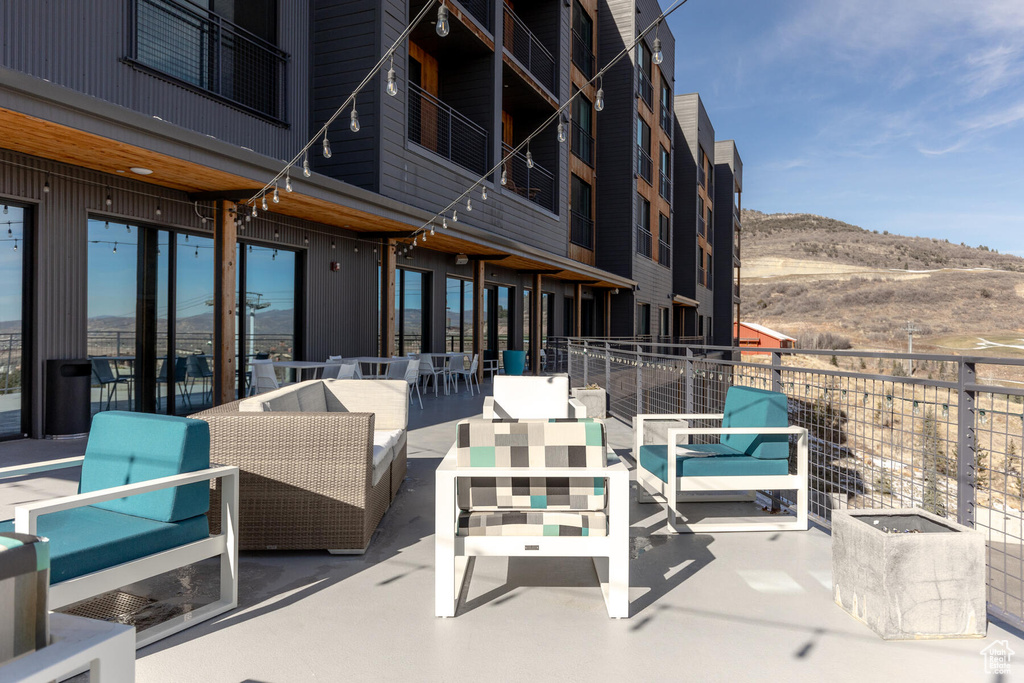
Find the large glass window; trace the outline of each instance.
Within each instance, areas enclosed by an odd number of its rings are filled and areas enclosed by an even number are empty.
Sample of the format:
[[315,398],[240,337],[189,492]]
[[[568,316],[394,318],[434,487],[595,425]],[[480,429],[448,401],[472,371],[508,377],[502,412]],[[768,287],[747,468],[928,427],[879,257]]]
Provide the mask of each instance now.
[[23,361],[24,335],[23,320],[26,309],[23,287],[25,255],[27,247],[25,240],[25,210],[17,207],[3,205],[3,212],[0,216],[0,438],[17,436],[23,433],[23,390],[27,379],[26,366]]
[[446,284],[446,351],[471,352],[473,347],[473,313],[472,282],[449,277]]
[[580,70],[584,77],[588,79],[592,78],[595,72],[595,62],[593,52],[593,20],[584,8],[577,1],[573,3],[572,20],[573,44],[572,56],[573,62]]
[[638,119],[637,132],[638,166],[639,175],[648,183],[652,183],[653,168],[653,164],[651,156],[651,128],[642,119]]
[[636,333],[641,336],[646,336],[650,335],[651,325],[651,319],[650,304],[640,303],[636,307],[637,320],[636,323]]
[[594,162],[593,117],[593,105],[583,94],[577,94],[571,104],[572,132],[572,143],[571,148],[574,155],[588,165],[593,166]]
[[278,360],[290,360],[295,358],[296,301],[295,297],[298,255],[294,252],[253,245],[242,245],[242,256],[238,261],[245,266],[239,269],[239,277],[244,273],[246,283],[243,308],[242,304],[243,298],[239,296],[239,314],[244,318],[240,340],[244,350],[244,362],[240,364],[244,378],[247,374],[249,361],[257,357]]
[[573,243],[588,249],[594,249],[594,223],[592,219],[592,186],[574,174],[571,174],[571,215],[572,221],[570,238]]
[[428,351],[424,338],[425,329],[426,275],[417,271],[402,269],[396,269],[396,295],[395,299],[396,341],[395,348],[398,355]]

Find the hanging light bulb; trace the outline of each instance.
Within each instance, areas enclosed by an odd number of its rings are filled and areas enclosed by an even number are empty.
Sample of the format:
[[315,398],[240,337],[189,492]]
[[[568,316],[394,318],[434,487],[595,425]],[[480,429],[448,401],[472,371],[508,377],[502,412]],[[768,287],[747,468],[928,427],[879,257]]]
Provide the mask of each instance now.
[[265,194],[262,197],[262,203],[261,201],[262,209],[265,211],[269,210],[268,209],[268,205],[267,200]]
[[117,254],[117,243],[115,240],[113,247],[112,253],[115,254]]
[[6,215],[7,215],[9,210],[7,205],[4,205],[3,208],[3,214]]
[[110,193],[108,192],[106,196],[105,203],[108,207],[112,205],[112,197]]
[[48,179],[50,175],[48,175],[44,183],[42,190],[45,193],[49,193],[51,188],[50,189],[50,184]]
[[275,183],[275,187],[273,192],[272,197],[274,203],[278,203],[280,202],[279,191],[277,186]]
[[447,7],[442,3],[438,10],[436,26],[436,33],[441,37],[445,37],[449,34],[450,30]]
[[275,249],[272,255],[272,260],[276,260],[276,256],[279,250]]
[[334,240],[332,238],[331,245],[330,244],[332,250],[336,248],[336,244]]
[[446,217],[442,217],[442,228],[444,229],[448,229],[448,226]]
[[566,140],[565,124],[560,120],[557,126],[557,138],[560,143],[564,143]]
[[655,37],[653,44],[653,48],[652,61],[654,65],[659,65],[663,62],[664,58],[662,50],[662,46],[661,41],[659,37]]
[[472,205],[471,198],[467,197],[466,208],[467,212],[471,212],[472,210]]
[[599,86],[596,95],[595,100],[594,107],[597,112],[603,111],[605,104],[604,100],[603,83],[603,78],[599,80]]
[[353,105],[352,110],[350,116],[350,130],[354,133],[359,132],[360,128],[358,113],[356,108],[356,104],[353,98]]
[[13,235],[12,229],[9,226],[8,231],[8,236],[10,239]]
[[481,188],[481,199],[485,201],[488,199],[487,189],[484,185]]
[[129,234],[131,234],[131,227],[130,225],[126,225],[126,232]]
[[252,254],[253,249],[252,245],[249,245],[248,248],[248,253]]
[[530,169],[534,168],[534,161],[532,156],[532,152],[527,148],[526,157],[526,166]]
[[187,243],[189,240],[189,236],[187,233],[185,236],[185,242]]
[[507,169],[503,165],[502,172],[500,178],[500,182],[502,186],[506,186],[508,181],[507,173]]
[[13,251],[17,252],[18,250],[18,240],[16,239],[14,240]]
[[309,239],[308,235],[305,235],[304,238],[304,244],[309,244]]
[[453,213],[452,218],[453,222],[458,222],[457,210],[454,210],[453,208]]
[[434,235],[435,233],[435,229],[434,224],[431,224],[430,235]]
[[105,221],[105,225],[104,226],[108,231],[110,226],[109,221]]
[[353,252],[356,253],[360,252],[359,251],[358,245],[353,248]]
[[328,159],[331,158],[332,154],[330,142],[327,136],[327,132],[325,129],[324,137],[322,142],[323,150],[323,156]]
[[423,242],[426,242],[427,240],[427,234],[425,231],[421,237]]
[[290,172],[286,174],[285,182],[285,186],[286,192],[290,193],[294,191],[293,190],[290,180]]
[[201,223],[202,225],[206,225],[207,221],[207,217],[206,216],[202,216],[201,219]]
[[198,246],[196,246],[194,256],[197,260],[199,256],[198,251]]
[[159,217],[163,214],[162,213],[160,205],[157,205],[157,206],[155,210],[155,214],[158,218]]
[[311,172],[309,164],[308,155],[308,149],[305,153],[303,162],[302,166],[303,174],[307,178],[311,176]]
[[250,218],[254,218],[257,217],[257,209],[254,201],[252,208],[252,209]]
[[392,53],[390,67],[387,73],[387,82],[386,91],[388,95],[393,97],[397,95],[398,91],[396,73],[394,67],[394,57]]
[[274,238],[277,239],[280,237],[279,229],[275,228],[274,233]]

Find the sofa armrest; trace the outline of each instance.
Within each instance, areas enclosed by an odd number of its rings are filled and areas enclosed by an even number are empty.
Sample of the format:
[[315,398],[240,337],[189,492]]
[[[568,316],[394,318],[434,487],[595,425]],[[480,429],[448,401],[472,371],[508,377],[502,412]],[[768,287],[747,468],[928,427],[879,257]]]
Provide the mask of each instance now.
[[38,517],[42,515],[80,507],[163,489],[172,488],[189,484],[217,479],[236,479],[239,475],[239,468],[234,466],[215,466],[207,469],[165,477],[43,501],[30,503],[15,507],[15,529],[17,533],[36,534]]
[[[379,380],[325,380],[325,391],[333,395],[333,399],[341,404],[348,412],[372,413],[376,415],[375,428],[381,430],[408,429],[408,384],[403,380]],[[332,403],[332,396],[327,396],[329,410]]]
[[0,468],[0,479],[22,476],[56,470],[78,467],[82,464],[85,456],[75,456],[75,457],[32,463]]
[[578,419],[587,417],[587,412],[586,407],[579,399],[573,398],[568,398],[569,408],[569,417],[576,418]]
[[487,396],[484,398],[482,415],[483,419],[495,419],[495,413],[494,409],[495,405],[493,396]]

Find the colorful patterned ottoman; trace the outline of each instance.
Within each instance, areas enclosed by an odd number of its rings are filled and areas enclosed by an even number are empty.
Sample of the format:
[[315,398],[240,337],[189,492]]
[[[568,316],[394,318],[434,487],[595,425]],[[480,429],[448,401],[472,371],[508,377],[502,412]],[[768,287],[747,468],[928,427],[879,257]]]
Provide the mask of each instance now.
[[49,579],[49,548],[47,539],[36,536],[6,532],[0,534],[0,664],[43,647],[48,643],[49,636],[47,602]]

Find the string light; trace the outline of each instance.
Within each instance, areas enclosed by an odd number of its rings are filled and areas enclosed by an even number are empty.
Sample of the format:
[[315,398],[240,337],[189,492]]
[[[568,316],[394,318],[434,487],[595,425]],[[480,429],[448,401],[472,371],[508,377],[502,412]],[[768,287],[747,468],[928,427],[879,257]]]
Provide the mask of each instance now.
[[487,189],[486,186],[481,186],[481,199],[485,201],[488,199]]
[[311,172],[309,164],[308,155],[308,149],[304,155],[302,166],[303,175],[307,178],[311,176]]
[[330,142],[327,136],[327,132],[325,129],[324,136],[322,143],[323,151],[323,156],[328,159],[331,158],[332,154]]
[[14,240],[13,251],[16,252],[18,251],[18,239],[16,239]]
[[330,245],[330,246],[332,250],[336,248],[336,245],[335,240],[332,239]]
[[43,193],[49,193],[50,191],[49,174],[47,174],[47,177],[45,181],[42,189]]
[[446,217],[442,217],[442,228],[444,229],[448,229],[448,226]]
[[304,244],[309,244],[309,238],[308,234],[306,235],[304,235]]
[[126,232],[129,234],[131,234],[131,227],[130,225],[126,225]]
[[508,177],[507,176],[507,168],[503,165],[501,174],[500,178],[500,182],[502,186],[507,186]]
[[[257,209],[255,203],[253,203],[252,208],[251,215],[249,218],[253,218],[257,217]],[[249,220],[248,218],[246,219]]]
[[113,247],[112,253],[115,254],[117,254],[117,243],[115,240]]
[[261,201],[262,209],[265,211],[269,210],[268,209],[268,205],[265,193],[262,197],[262,203]]
[[353,103],[351,112],[350,117],[350,128],[351,132],[358,133],[360,129],[359,117],[357,112],[355,99],[353,97]]
[[565,124],[560,120],[557,126],[557,138],[560,143],[564,143],[566,140]]
[[436,26],[436,32],[438,36],[445,37],[449,34],[450,30],[448,15],[449,13],[447,8],[442,2],[438,10]]
[[603,111],[605,104],[604,100],[603,81],[603,77],[598,80],[599,86],[596,92],[595,102],[594,105],[595,111],[599,112]]
[[9,210],[8,206],[4,204],[3,209],[3,214],[6,215],[8,214]]
[[393,97],[397,95],[398,93],[397,79],[394,67],[394,57],[392,53],[390,67],[387,74],[387,83],[386,90],[388,95]]
[[661,23],[659,22],[657,26],[655,38],[653,42],[653,50],[652,61],[654,65],[658,65],[662,64],[664,58],[662,50],[662,44],[658,33],[660,33],[660,27]]
[[453,223],[458,222],[457,210],[453,209],[452,214],[452,219]]
[[280,201],[279,190],[275,183],[275,187],[273,192],[272,197],[274,203],[279,203]]
[[294,191],[293,190],[290,180],[290,173],[286,175],[285,182],[285,186],[286,192],[290,193]]
[[532,154],[530,150],[528,145],[526,153],[526,164],[528,169],[533,169],[535,165]]
[[107,193],[105,201],[105,205],[109,207],[112,205],[112,196],[109,191],[109,187],[108,189],[108,193]]
[[161,206],[158,204],[155,210],[155,215],[159,218],[162,214]]
[[467,197],[466,206],[466,211],[471,213],[472,209],[472,205],[471,198]]

